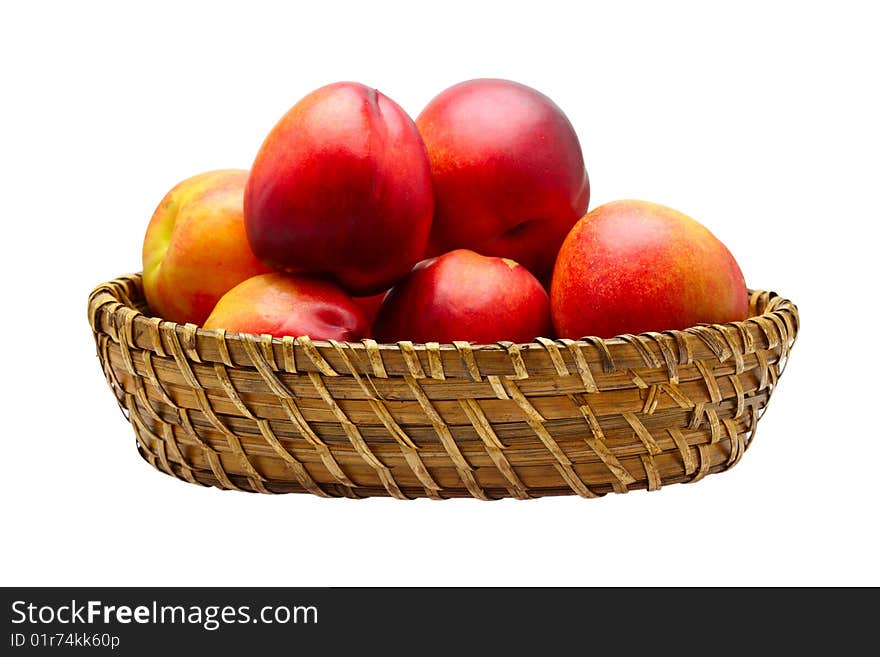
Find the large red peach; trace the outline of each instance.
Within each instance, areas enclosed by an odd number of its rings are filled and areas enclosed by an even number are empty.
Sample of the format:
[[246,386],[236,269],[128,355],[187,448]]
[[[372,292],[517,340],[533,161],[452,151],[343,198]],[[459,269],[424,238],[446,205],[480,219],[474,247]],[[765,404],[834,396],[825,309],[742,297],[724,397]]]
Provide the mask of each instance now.
[[364,297],[385,290],[406,274],[424,255],[433,214],[433,199],[429,164],[424,145],[412,119],[393,101],[374,89],[349,81],[324,86],[301,99],[279,121],[264,140],[251,169],[244,200],[247,232],[253,250],[265,263],[284,271],[329,275],[352,294]]
[[522,264],[542,280],[549,279],[558,249],[569,230],[588,209],[590,187],[579,140],[567,116],[550,98],[530,87],[506,79],[476,79],[454,85],[433,98],[415,120],[429,153],[435,191],[435,213],[428,255],[436,255],[455,248],[468,248],[483,254],[510,258]]
[[376,339],[385,342],[402,341],[447,343],[460,340],[476,343],[488,343],[501,341],[530,342],[535,338],[548,336],[551,330],[548,295],[540,283],[528,270],[509,259],[485,256],[466,249],[458,249],[437,257],[424,260],[414,267],[410,275],[390,291],[383,302],[373,328]]
[[703,225],[687,215],[665,206],[639,200],[621,200],[602,205],[592,210],[575,225],[561,247],[552,279],[551,296],[553,323],[558,336],[573,339],[586,336],[611,337],[619,334],[684,329],[700,323],[723,323],[745,319],[748,312],[748,292],[740,267],[726,246]]
[[226,169],[202,173],[184,180],[172,188],[159,203],[146,230],[142,249],[144,294],[152,313],[169,321],[202,324],[221,296],[231,288],[247,278],[270,271],[252,252],[246,237],[243,215],[243,192],[248,174],[246,170]]
[[317,340],[353,341],[368,336],[369,323],[360,307],[340,288],[332,282],[312,277],[275,272],[250,278],[231,289],[221,298],[204,324],[204,328],[215,329],[221,328],[231,332],[273,335],[277,337],[290,336],[307,336]]

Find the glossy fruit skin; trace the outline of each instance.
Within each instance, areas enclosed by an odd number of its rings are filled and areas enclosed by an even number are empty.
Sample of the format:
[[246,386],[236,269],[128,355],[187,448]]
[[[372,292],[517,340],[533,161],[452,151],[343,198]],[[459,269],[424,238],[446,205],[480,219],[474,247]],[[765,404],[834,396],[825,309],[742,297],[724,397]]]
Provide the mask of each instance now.
[[359,305],[335,283],[319,278],[275,272],[250,278],[233,288],[220,299],[203,327],[210,329],[222,329],[235,333],[268,334],[278,337],[291,336],[308,336],[315,340],[355,341],[368,336],[369,323]]
[[559,246],[572,226],[588,209],[590,185],[578,136],[568,118],[551,99],[531,87],[508,80],[476,79],[454,85],[433,98],[415,120],[427,148],[433,177],[436,205],[428,255],[437,255],[456,248],[468,248],[480,253],[514,259],[542,279],[549,279]]
[[426,150],[413,121],[396,103],[374,89],[352,82],[340,82],[317,89],[295,104],[274,127],[264,141],[253,164],[245,193],[244,204],[248,240],[257,256],[272,267],[288,272],[323,274],[333,278],[354,296],[366,296],[381,292],[403,277],[424,255],[433,215],[433,194]]
[[271,270],[252,253],[246,237],[243,214],[243,191],[248,175],[246,170],[224,169],[201,173],[181,181],[164,196],[152,216],[145,234],[142,253],[144,294],[153,314],[169,321],[202,324],[222,295],[243,280]]
[[[353,297],[353,299],[361,308],[371,327],[377,316],[382,303],[388,291],[386,290],[376,294],[364,297]],[[366,337],[372,337],[372,332]]]
[[526,269],[511,260],[480,255],[470,250],[459,249],[420,262],[404,280],[390,291],[383,302],[373,328],[376,339],[383,342],[409,341],[449,343],[455,341],[468,341],[473,343],[512,342],[531,342],[537,337],[548,337],[551,333],[548,295],[536,278]]
[[554,328],[559,337],[575,339],[586,336],[609,338],[619,334],[684,329],[702,323],[726,323],[747,318],[749,304],[748,293],[741,269],[728,248],[704,226],[692,218],[672,208],[641,200],[621,200],[608,203],[593,209],[575,225],[560,249],[551,285],[551,305]]

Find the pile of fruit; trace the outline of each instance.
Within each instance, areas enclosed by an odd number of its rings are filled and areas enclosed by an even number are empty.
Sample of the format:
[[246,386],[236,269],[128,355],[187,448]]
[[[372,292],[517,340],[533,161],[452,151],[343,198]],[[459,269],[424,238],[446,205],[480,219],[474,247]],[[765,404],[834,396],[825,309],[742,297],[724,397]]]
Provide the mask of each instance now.
[[180,181],[159,203],[147,228],[143,246],[143,285],[150,311],[163,319],[238,332],[352,341],[370,337],[382,342],[531,342],[535,337],[572,338],[682,329],[699,324],[745,320],[749,297],[742,272],[728,249],[700,223],[676,210],[646,201],[619,200],[589,210],[590,185],[579,140],[568,118],[551,99],[530,87],[508,80],[478,79],[451,86],[431,100],[415,121],[390,98],[359,83],[343,82],[321,87],[298,101],[268,133],[250,170],[216,170]]

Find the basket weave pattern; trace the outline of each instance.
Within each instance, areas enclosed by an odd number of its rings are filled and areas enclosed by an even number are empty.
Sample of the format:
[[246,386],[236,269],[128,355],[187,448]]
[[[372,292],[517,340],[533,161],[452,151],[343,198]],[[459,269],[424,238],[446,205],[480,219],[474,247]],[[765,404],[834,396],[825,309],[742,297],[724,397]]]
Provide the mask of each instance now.
[[418,498],[472,497],[481,499],[576,494],[588,498],[635,489],[657,490],[664,484],[696,481],[737,464],[754,437],[756,425],[778,380],[799,328],[796,306],[772,292],[752,291],[750,318],[742,322],[694,327],[686,330],[575,341],[541,339],[531,344],[378,344],[370,339],[355,343],[225,333],[148,317],[139,273],[99,285],[89,297],[88,313],[105,378],[134,430],[140,454],[158,470],[192,483],[262,493],[307,492],[321,496]]

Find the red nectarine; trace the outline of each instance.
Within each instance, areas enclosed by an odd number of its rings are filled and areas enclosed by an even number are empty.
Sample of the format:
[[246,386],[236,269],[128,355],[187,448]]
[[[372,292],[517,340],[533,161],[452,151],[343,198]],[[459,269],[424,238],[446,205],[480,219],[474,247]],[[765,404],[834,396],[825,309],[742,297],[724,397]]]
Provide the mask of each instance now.
[[244,205],[248,238],[256,255],[277,269],[293,272],[328,274],[353,295],[365,296],[381,292],[403,277],[424,255],[433,214],[433,197],[426,149],[412,120],[396,103],[377,91],[358,83],[342,82],[319,88],[295,104],[271,130],[255,158],[245,193]]
[[373,328],[376,339],[385,342],[408,340],[416,342],[437,342],[468,341],[476,343],[489,343],[498,341],[527,342],[550,334],[549,298],[541,284],[529,271],[512,260],[480,255],[467,249],[460,249],[420,262],[400,284],[391,289],[383,302]]
[[478,79],[456,84],[434,97],[415,120],[429,154],[434,183],[436,207],[428,255],[437,255],[455,248],[469,248],[486,255],[508,257],[522,264],[542,280],[550,277],[558,248],[572,226],[587,211],[590,189],[579,140],[568,118],[550,98],[532,88],[509,80]]

